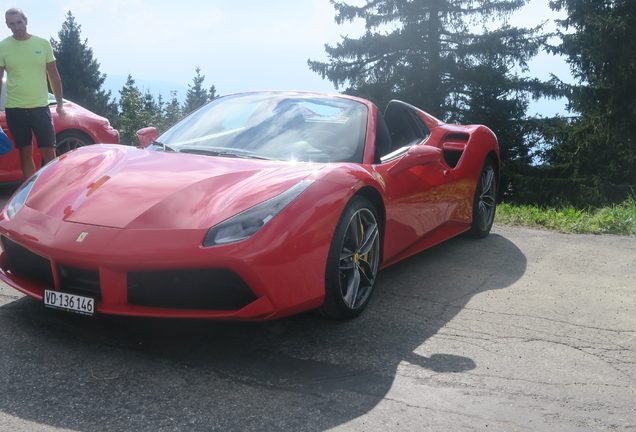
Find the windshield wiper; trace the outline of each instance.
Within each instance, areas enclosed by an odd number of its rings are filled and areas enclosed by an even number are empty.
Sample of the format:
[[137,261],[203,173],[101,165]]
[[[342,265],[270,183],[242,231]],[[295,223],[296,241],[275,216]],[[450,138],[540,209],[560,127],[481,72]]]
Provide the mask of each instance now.
[[153,140],[151,143],[151,145],[162,147],[163,151],[168,152],[175,152],[175,150],[163,143],[157,140]]
[[264,157],[246,153],[240,153],[230,152],[219,150],[214,150],[199,148],[196,149],[192,148],[188,148],[184,149],[180,149],[179,153],[197,154],[201,155],[214,156],[236,158],[254,159],[265,160],[273,160],[270,158]]

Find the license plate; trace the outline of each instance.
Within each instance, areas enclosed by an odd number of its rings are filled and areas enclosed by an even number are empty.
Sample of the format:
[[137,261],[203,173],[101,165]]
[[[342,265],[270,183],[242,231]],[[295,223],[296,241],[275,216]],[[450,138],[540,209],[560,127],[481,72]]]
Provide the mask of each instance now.
[[44,290],[44,305],[47,307],[74,313],[77,313],[91,316],[95,314],[95,298],[86,297],[57,291]]

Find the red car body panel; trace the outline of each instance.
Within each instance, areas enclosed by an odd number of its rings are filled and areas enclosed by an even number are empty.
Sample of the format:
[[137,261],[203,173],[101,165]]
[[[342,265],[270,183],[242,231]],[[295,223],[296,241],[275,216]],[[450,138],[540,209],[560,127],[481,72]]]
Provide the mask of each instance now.
[[[66,101],[64,105],[67,115],[64,120],[60,120],[56,111],[56,105],[51,105],[50,108],[54,123],[56,135],[66,131],[71,131],[83,134],[86,138],[90,138],[93,143],[104,143],[119,144],[119,132],[110,126],[108,119],[97,115],[86,109],[72,102]],[[0,183],[5,182],[21,182],[25,180],[20,165],[20,159],[18,150],[14,148],[11,152],[0,157]],[[6,115],[4,111],[0,111],[0,125],[5,133],[13,141],[12,137],[6,123]],[[34,140],[34,161],[38,170],[41,166],[41,157],[35,138]]]
[[[261,320],[278,318],[319,307],[324,300],[326,260],[338,220],[351,197],[359,193],[374,201],[382,224],[382,268],[469,229],[471,223],[476,183],[486,157],[500,161],[495,135],[485,127],[448,125],[416,109],[431,131],[427,139],[399,157],[380,163],[374,163],[378,109],[369,102],[349,97],[369,107],[363,163],[317,163],[249,160],[151,151],[116,145],[94,145],[63,155],[58,162],[42,172],[20,212],[10,220],[6,206],[0,217],[0,235],[51,263],[53,270],[66,266],[98,272],[103,296],[96,305],[99,313],[139,316]],[[225,268],[239,275],[255,295],[255,300],[236,310],[205,310],[142,306],[129,303],[129,273],[202,268]],[[204,248],[203,243],[210,228],[247,209],[281,194],[300,181],[314,182],[258,232],[243,241]],[[60,289],[62,273],[54,270],[52,287],[13,271],[5,251],[0,256],[0,279],[22,292],[41,301],[44,289]],[[443,159],[435,163],[419,164],[429,153],[438,154],[445,149],[462,153],[454,168]]]

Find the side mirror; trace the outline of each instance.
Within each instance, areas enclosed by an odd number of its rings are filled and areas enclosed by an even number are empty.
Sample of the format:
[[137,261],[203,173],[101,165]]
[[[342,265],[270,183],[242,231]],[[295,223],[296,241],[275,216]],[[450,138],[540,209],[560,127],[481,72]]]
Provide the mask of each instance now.
[[140,148],[146,148],[158,137],[158,133],[156,127],[148,127],[141,129],[136,132],[136,136],[140,144]]
[[422,166],[436,163],[442,160],[443,154],[442,150],[436,147],[425,145],[413,145],[407,152],[396,164],[388,170],[390,175],[396,175],[416,166]]

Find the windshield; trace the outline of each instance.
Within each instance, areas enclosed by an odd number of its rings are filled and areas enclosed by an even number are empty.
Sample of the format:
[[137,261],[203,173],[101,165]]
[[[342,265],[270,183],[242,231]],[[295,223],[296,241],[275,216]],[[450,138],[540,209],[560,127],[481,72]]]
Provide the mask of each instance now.
[[227,156],[267,158],[281,160],[324,162],[362,162],[366,130],[367,108],[361,103],[332,96],[296,93],[267,92],[242,94],[223,97],[212,102],[180,121],[158,138],[159,142],[178,152]]
[[[57,104],[57,102],[54,95],[50,93],[48,93],[48,103],[49,105],[53,105]],[[63,103],[65,103],[69,102],[68,100],[64,99],[63,98]]]

